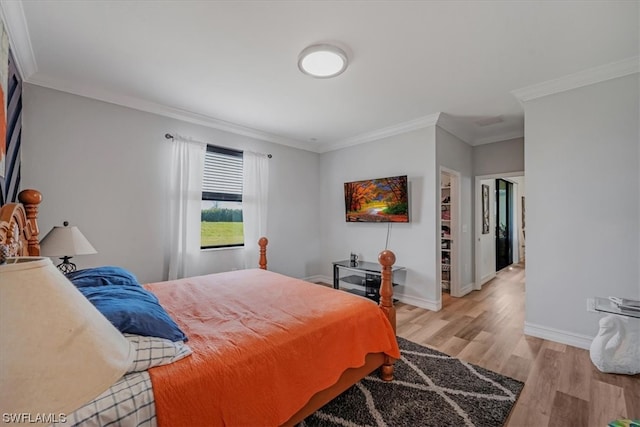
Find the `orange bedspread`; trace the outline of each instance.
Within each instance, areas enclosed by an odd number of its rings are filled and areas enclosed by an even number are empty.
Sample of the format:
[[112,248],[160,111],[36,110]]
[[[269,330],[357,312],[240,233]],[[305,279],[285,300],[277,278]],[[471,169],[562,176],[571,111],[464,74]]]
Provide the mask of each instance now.
[[267,271],[255,269],[237,271],[144,285],[157,296],[162,304],[188,336],[193,355],[175,363],[150,370],[155,398],[158,422],[161,427],[208,425],[247,426],[275,426],[283,423],[304,406],[313,394],[332,385],[347,368],[363,366],[366,353],[383,352],[396,359],[400,356],[394,333],[387,319],[374,302],[350,294]]

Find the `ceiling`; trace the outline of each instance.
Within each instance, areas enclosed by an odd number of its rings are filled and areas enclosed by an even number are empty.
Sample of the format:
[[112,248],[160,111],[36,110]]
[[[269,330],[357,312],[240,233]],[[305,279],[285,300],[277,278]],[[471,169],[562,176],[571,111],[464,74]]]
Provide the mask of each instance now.
[[[513,91],[614,62],[638,56],[639,14],[637,1],[156,1],[16,1],[0,0],[0,4],[20,70],[28,82],[314,151],[320,152],[431,124],[436,117],[446,118],[447,129],[472,145],[523,136],[523,110]],[[346,50],[351,61],[347,70],[334,79],[313,79],[297,69],[297,56],[307,45],[333,41]]]

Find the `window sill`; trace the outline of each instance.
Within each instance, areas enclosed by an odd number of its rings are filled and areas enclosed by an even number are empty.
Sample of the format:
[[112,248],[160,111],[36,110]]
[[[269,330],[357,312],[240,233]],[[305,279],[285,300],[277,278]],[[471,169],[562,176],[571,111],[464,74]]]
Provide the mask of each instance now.
[[226,247],[206,248],[202,248],[201,247],[200,252],[210,252],[230,250],[241,250],[245,248],[245,246],[228,246],[230,247]]

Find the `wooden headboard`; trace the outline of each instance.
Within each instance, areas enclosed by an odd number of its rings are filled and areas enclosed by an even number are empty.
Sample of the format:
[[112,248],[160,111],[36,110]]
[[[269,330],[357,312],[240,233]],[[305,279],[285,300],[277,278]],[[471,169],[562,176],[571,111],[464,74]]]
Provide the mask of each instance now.
[[28,189],[20,192],[18,196],[20,203],[9,203],[0,207],[0,245],[4,245],[8,247],[8,256],[40,256],[40,247],[38,238],[39,234],[39,230],[37,222],[38,209],[42,199],[41,193],[36,190]]

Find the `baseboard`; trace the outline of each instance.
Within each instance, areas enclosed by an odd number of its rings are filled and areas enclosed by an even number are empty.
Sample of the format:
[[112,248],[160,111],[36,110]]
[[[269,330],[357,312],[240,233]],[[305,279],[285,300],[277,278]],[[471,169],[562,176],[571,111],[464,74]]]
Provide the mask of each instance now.
[[[403,303],[407,304],[432,311],[439,311],[442,307],[442,301],[434,301],[416,297],[408,296],[402,294],[394,293],[393,298]],[[340,288],[348,290],[351,289],[362,289],[356,285],[351,284],[347,282],[340,282]],[[332,283],[333,279],[326,278],[325,276],[311,276],[315,279],[312,281],[318,281],[326,283]],[[306,279],[304,279],[310,281],[312,280]]]
[[482,285],[495,278],[497,274],[495,273],[497,272],[494,272],[487,275],[480,279],[479,284],[478,283],[479,287],[478,289],[480,289]]
[[464,296],[466,295],[475,289],[475,283],[473,282],[470,283],[460,288],[460,296]]
[[394,298],[400,301],[400,302],[414,306],[432,311],[439,311],[442,307],[442,301],[440,300],[436,301],[410,296],[399,294],[394,294]]
[[314,283],[320,283],[318,282],[325,283],[330,285],[333,283],[333,279],[327,276],[319,275],[313,275],[315,276],[311,276],[301,279],[303,280]]
[[594,337],[583,335],[548,327],[525,322],[524,327],[524,334],[576,347],[588,350]]

